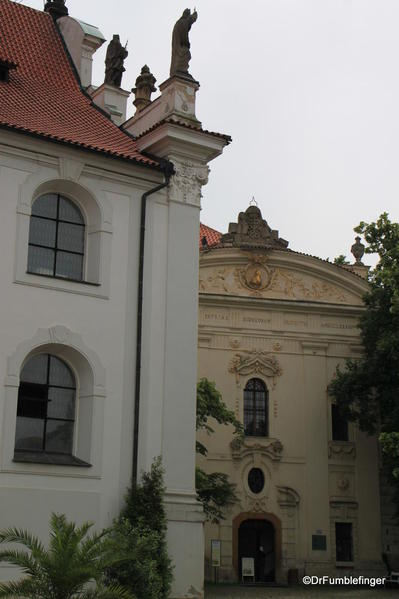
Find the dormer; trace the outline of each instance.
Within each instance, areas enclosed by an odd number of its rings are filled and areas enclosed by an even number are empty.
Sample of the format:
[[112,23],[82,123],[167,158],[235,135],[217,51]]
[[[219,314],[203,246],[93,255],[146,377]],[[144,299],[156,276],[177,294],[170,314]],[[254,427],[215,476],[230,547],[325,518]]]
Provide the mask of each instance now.
[[3,82],[8,82],[9,80],[9,74],[10,70],[17,68],[16,64],[7,60],[4,60],[0,58],[0,83]]
[[79,74],[82,86],[86,88],[90,86],[92,82],[92,69],[93,55],[96,51],[104,42],[105,38],[99,29],[94,26],[69,16],[62,16],[57,22],[75,66]]

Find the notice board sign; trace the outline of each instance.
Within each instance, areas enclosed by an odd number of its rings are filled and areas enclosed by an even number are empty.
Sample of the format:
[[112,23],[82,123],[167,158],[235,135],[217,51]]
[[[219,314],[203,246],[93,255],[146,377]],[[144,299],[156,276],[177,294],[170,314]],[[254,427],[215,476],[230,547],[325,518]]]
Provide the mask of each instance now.
[[221,541],[219,540],[211,540],[211,562],[213,567],[220,567],[221,563]]
[[327,547],[326,539],[326,535],[318,534],[314,535],[312,535],[312,550],[317,551],[326,551]]
[[252,557],[243,557],[242,560],[242,577],[255,577],[254,558]]

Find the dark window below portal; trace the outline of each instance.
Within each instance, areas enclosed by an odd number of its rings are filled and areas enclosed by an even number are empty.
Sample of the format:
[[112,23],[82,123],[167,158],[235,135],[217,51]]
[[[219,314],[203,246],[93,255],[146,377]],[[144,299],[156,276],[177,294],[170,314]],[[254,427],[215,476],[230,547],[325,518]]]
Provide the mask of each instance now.
[[336,547],[336,562],[353,562],[353,550],[352,527],[352,523],[344,523],[336,522],[335,525]]
[[337,441],[349,441],[348,426],[348,422],[341,414],[337,405],[335,404],[331,404],[332,428],[332,440]]
[[248,478],[248,485],[251,491],[256,494],[260,493],[264,489],[265,480],[263,471],[259,468],[252,468],[249,473]]

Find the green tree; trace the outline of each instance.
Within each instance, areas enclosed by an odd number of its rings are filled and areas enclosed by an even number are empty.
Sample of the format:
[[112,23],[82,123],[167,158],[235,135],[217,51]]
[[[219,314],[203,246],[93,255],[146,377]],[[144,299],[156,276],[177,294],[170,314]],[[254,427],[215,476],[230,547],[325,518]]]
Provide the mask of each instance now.
[[129,556],[129,560],[121,561],[108,570],[107,579],[132,590],[138,599],[166,599],[169,595],[173,574],[173,570],[167,552],[166,535],[167,525],[164,504],[164,493],[163,470],[160,457],[152,464],[150,472],[143,473],[141,481],[128,490],[125,500],[125,505],[118,519],[114,524],[112,537],[115,544],[123,554]]
[[[213,522],[218,522],[224,518],[224,510],[237,501],[234,484],[230,483],[227,475],[219,472],[207,474],[203,469],[196,467],[196,488],[199,500],[202,504],[207,518]],[[234,434],[243,435],[243,426],[236,418],[233,411],[228,410],[222,399],[220,392],[216,388],[215,384],[202,377],[197,386],[197,402],[196,425],[197,430],[204,430],[211,435],[214,431],[208,419],[212,418],[219,424],[234,426]],[[206,456],[207,450],[203,443],[197,441],[196,446],[197,453]]]
[[360,327],[364,353],[361,359],[347,361],[345,370],[338,369],[335,377],[329,387],[329,392],[336,400],[343,416],[358,423],[361,429],[371,434],[378,433],[387,471],[397,490],[398,508],[399,506],[399,470],[398,466],[399,452],[399,224],[391,222],[387,213],[383,213],[376,222],[368,223],[362,222],[354,231],[363,235],[368,245],[365,252],[378,254],[379,260],[369,277],[370,289],[364,299],[366,309],[360,320]]
[[350,263],[347,259],[345,255],[342,254],[336,257],[335,257],[333,262],[334,264],[343,265],[349,265]]
[[104,581],[104,569],[119,559],[114,547],[110,545],[106,531],[88,536],[92,523],[85,523],[79,528],[72,522],[68,522],[64,515],[52,514],[50,522],[50,540],[48,549],[34,536],[27,531],[11,528],[0,532],[0,544],[12,544],[23,545],[27,550],[5,548],[0,553],[0,562],[7,562],[21,568],[25,576],[21,581],[0,584],[0,597],[39,599],[115,599],[119,598],[134,599],[134,595],[118,585],[106,585]]

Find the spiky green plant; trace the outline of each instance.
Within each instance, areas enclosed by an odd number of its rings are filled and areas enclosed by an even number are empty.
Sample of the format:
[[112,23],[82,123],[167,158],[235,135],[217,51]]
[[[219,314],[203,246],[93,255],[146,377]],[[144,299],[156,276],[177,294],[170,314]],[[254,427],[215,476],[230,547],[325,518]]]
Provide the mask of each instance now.
[[7,562],[20,568],[25,576],[21,580],[14,582],[0,583],[0,597],[24,599],[135,599],[130,592],[118,585],[105,585],[104,574],[105,569],[123,559],[109,540],[107,531],[87,535],[94,524],[87,522],[78,528],[73,522],[68,522],[65,515],[52,514],[50,522],[50,542],[47,550],[39,539],[27,531],[11,528],[0,532],[0,544],[15,544],[24,546],[25,550],[9,548],[0,551],[0,562]]

